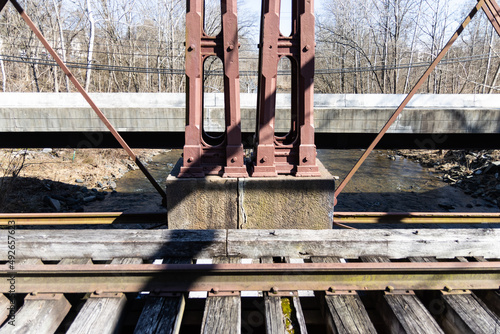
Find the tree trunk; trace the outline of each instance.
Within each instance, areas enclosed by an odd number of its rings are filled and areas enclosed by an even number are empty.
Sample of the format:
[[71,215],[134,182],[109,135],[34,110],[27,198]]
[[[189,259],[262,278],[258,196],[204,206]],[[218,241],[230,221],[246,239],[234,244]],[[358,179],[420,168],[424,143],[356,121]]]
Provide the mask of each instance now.
[[[62,23],[60,18],[59,11],[56,1],[57,0],[53,0],[54,10],[55,8],[55,13],[59,31],[59,35],[61,48],[61,54],[62,58],[65,63],[67,62],[65,41]],[[70,86],[69,78],[65,75],[66,90],[69,92],[71,91]]]
[[2,91],[5,92],[6,92],[6,75],[4,63],[2,58],[0,56],[0,64],[2,75]]
[[92,64],[93,58],[93,54],[95,35],[95,21],[93,15],[91,0],[86,0],[87,10],[88,17],[90,26],[89,33],[89,42],[87,56],[87,66],[86,70],[85,89],[87,91],[89,91],[90,84],[91,80]]

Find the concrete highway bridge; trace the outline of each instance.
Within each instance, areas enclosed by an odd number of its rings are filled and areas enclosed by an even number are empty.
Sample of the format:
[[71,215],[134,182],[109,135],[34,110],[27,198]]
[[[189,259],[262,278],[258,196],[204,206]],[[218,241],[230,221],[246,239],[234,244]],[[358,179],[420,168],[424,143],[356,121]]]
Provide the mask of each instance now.
[[[416,95],[391,128],[378,147],[387,148],[497,148],[500,141],[500,95]],[[80,94],[74,93],[2,93],[2,103],[0,107],[0,147],[119,147],[116,142]],[[184,141],[185,111],[185,94],[157,93],[97,93],[90,96],[132,147],[182,147]],[[319,148],[365,148],[385,124],[406,95],[365,94],[361,95],[327,94],[316,94],[315,99],[315,121],[316,143]],[[205,94],[205,132],[221,132],[224,127],[224,94]],[[246,146],[250,146],[255,128],[256,94],[241,94],[241,106],[243,141]],[[276,133],[287,133],[290,126],[290,94],[277,94]]]

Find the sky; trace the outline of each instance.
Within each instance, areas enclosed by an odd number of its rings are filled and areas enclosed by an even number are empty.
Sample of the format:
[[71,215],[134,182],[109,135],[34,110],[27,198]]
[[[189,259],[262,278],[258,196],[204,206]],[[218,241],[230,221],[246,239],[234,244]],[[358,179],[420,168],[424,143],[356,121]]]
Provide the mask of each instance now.
[[[283,34],[286,35],[290,32],[291,23],[291,0],[281,0],[281,24],[280,29]],[[259,18],[261,11],[261,0],[243,0],[244,4],[242,8],[238,8],[238,11],[244,10],[248,10],[253,12]],[[315,0],[314,4],[315,6],[315,11],[320,7],[325,0]]]

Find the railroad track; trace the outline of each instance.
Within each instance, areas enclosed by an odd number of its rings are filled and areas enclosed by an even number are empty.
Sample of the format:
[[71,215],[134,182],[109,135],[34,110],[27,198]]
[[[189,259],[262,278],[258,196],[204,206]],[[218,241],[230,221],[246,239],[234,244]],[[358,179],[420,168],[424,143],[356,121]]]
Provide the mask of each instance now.
[[[21,332],[52,333],[113,333],[153,333],[160,328],[168,333],[284,333],[291,328],[302,333],[353,333],[355,329],[365,333],[462,333],[500,333],[500,252],[497,248],[500,232],[495,229],[455,229],[445,234],[440,230],[334,230],[322,231],[300,230],[215,230],[209,231],[151,230],[27,230],[15,231],[15,258],[10,260],[8,243],[0,244],[0,305],[2,325],[0,333]],[[15,304],[15,327],[9,324],[8,310],[13,300]],[[0,230],[0,238],[7,241],[10,229]]]
[[[100,225],[123,224],[144,224],[145,221],[149,224],[166,225],[166,213],[143,213],[99,212],[97,213],[38,213],[16,214],[0,214],[0,226],[7,226],[9,221],[15,220],[18,226],[25,225],[31,226],[56,225]],[[334,212],[334,222],[341,224],[376,224],[384,223],[401,224],[471,224],[500,223],[500,213],[439,213],[433,212],[429,213],[417,212],[415,213],[407,212]]]

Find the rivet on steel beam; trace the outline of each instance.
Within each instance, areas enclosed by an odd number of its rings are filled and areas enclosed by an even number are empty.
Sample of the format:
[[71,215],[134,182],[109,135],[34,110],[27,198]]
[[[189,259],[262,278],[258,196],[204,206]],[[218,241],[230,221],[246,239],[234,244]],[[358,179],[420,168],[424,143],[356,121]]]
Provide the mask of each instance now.
[[29,295],[33,296],[37,296],[38,294],[38,292],[31,292],[31,294]]
[[445,286],[444,289],[446,292],[451,292],[453,289],[451,287],[447,286]]
[[268,157],[266,156],[265,156],[261,159],[261,163],[263,163],[267,161],[268,161]]
[[304,52],[306,52],[310,50],[311,49],[310,45],[306,45],[304,49]]
[[394,291],[394,287],[392,286],[387,286],[386,289],[387,292],[393,292]]
[[219,290],[218,288],[212,288],[210,292],[213,294],[218,294]]
[[194,50],[195,49],[195,45],[193,44],[191,44],[188,48],[187,50],[190,52]]
[[95,295],[100,295],[104,292],[101,290],[96,290],[95,293]]
[[233,51],[234,49],[234,45],[232,44],[231,43],[228,47],[228,51]]
[[194,158],[193,157],[189,157],[187,161],[189,162],[187,163],[190,163],[194,161]]
[[303,160],[303,162],[307,162],[308,161],[308,157],[304,157]]
[[279,291],[279,289],[275,287],[272,287],[270,291],[272,292],[270,293],[277,294]]
[[329,287],[327,291],[333,293],[335,292],[335,289],[333,287]]
[[237,157],[233,157],[231,160],[232,163],[234,163],[238,161]]

